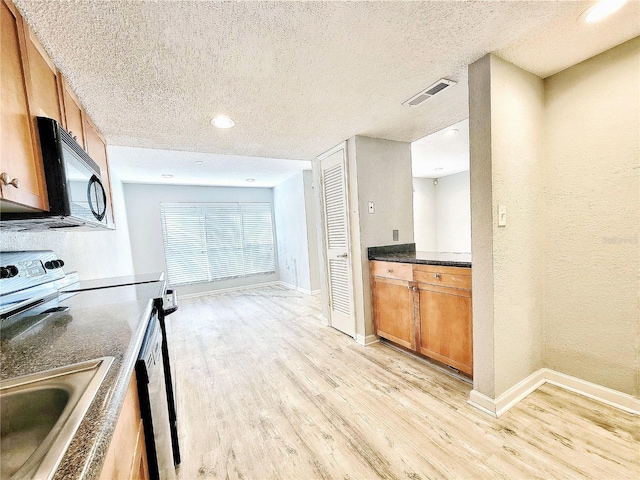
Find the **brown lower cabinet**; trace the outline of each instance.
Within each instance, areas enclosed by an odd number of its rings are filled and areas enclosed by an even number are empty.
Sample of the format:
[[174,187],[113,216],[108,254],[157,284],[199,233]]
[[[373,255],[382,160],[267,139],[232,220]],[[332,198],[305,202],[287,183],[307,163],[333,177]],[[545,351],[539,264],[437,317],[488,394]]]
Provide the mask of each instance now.
[[472,337],[471,282],[471,268],[402,264],[391,262],[371,261],[371,271],[373,314],[375,334],[411,350],[453,367],[469,375],[473,374]]
[[138,397],[136,375],[134,371],[131,379],[114,433],[100,474],[100,480],[148,480],[149,476],[144,433]]

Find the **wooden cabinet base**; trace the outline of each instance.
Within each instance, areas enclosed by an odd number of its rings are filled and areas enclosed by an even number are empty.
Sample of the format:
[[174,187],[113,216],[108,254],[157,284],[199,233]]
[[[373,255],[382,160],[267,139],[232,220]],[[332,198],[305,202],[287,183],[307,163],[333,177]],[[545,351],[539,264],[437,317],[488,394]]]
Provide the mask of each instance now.
[[433,266],[371,261],[371,281],[374,330],[375,334],[403,347],[442,363],[468,375],[473,374],[471,287],[471,268]]
[[134,371],[131,380],[109,448],[106,455],[100,475],[100,480],[148,480],[149,476],[145,446],[145,441],[138,396],[136,376]]

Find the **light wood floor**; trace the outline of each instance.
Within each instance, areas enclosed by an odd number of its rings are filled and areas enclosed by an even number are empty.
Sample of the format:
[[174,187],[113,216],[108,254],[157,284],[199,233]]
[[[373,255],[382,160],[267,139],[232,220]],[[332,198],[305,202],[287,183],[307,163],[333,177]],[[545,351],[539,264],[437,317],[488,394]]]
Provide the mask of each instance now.
[[546,384],[497,421],[466,404],[471,386],[382,344],[362,348],[350,338],[318,322],[319,298],[272,286],[183,300],[173,319],[174,359],[177,376],[182,463],[178,473],[181,480],[204,478],[259,480],[264,479],[328,479],[527,478],[582,478],[605,479],[640,478],[640,423],[639,418]]

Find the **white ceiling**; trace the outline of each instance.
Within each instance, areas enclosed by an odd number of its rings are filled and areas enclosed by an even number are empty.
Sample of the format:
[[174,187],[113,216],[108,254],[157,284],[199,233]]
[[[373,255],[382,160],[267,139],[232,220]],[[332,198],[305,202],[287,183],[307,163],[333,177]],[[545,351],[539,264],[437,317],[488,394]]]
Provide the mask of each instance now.
[[[579,1],[526,1],[310,2],[135,1],[131,0],[89,1],[14,0],[107,139],[113,145],[270,158],[311,159],[354,134],[411,142],[468,117],[466,66],[491,51],[544,78],[640,34],[640,2],[632,0],[623,10],[600,25],[589,26],[575,20],[593,2]],[[416,108],[404,107],[401,103],[442,77],[459,82]],[[209,125],[210,117],[225,113],[236,120],[236,128],[218,131]],[[153,175],[161,171],[151,158],[146,165]]]
[[411,144],[412,164],[413,177],[438,178],[469,170],[469,121],[466,119],[416,141]]
[[[113,175],[125,183],[142,183],[211,186],[260,187],[272,187],[277,185],[302,170],[311,169],[311,161],[302,161],[212,154],[117,146],[108,146],[110,169]],[[164,178],[162,174],[171,174],[173,178]],[[247,182],[246,179],[254,179],[254,182]]]

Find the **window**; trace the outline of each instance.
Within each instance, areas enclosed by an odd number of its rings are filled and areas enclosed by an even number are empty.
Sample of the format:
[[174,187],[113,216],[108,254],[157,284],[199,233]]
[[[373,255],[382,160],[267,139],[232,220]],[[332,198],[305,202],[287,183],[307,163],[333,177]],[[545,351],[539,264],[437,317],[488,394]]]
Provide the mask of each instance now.
[[161,203],[161,211],[167,271],[169,284],[173,286],[205,282],[264,274],[275,273],[275,261],[271,203],[227,203],[175,204]]

